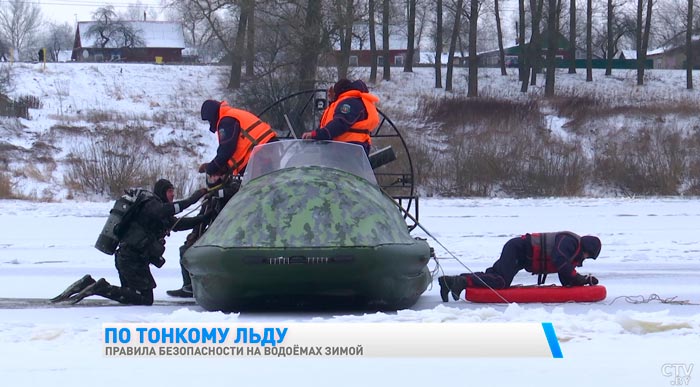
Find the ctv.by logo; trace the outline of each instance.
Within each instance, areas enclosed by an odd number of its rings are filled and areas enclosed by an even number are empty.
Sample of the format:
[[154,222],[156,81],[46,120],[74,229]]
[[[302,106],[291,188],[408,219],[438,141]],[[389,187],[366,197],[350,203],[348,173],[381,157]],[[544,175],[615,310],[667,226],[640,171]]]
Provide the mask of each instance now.
[[680,363],[667,363],[662,365],[661,370],[663,376],[671,378],[670,384],[674,386],[684,386],[689,385],[691,375],[694,365],[693,363],[688,364]]

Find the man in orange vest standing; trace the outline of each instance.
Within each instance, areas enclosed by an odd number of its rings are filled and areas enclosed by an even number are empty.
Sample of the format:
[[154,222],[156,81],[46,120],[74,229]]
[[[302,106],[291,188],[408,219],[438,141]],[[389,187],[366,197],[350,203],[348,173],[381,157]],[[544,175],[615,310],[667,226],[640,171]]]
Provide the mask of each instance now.
[[505,244],[499,259],[489,268],[485,272],[465,273],[455,276],[443,276],[438,279],[442,301],[448,303],[448,294],[452,293],[453,299],[458,300],[461,292],[471,287],[490,287],[494,289],[502,289],[510,286],[516,274],[523,269],[533,274],[538,274],[538,284],[543,284],[548,273],[557,273],[562,286],[574,286],[597,285],[599,281],[595,276],[578,274],[575,267],[581,267],[586,258],[596,259],[600,253],[602,245],[599,237],[588,235],[582,236],[566,231],[560,232],[534,233],[511,239]]
[[[210,193],[204,202],[200,212],[213,211],[212,221],[228,201],[238,190],[240,180],[227,175],[239,176],[243,174],[248,163],[252,150],[255,146],[277,140],[276,134],[269,124],[261,120],[255,115],[247,111],[230,107],[226,101],[205,100],[201,108],[201,119],[209,122],[209,131],[217,134],[219,144],[216,155],[210,162],[201,164],[198,171],[207,174],[207,184],[210,189],[215,186],[221,187]],[[193,291],[189,272],[181,265],[183,284],[180,289],[168,290],[167,294],[174,297],[193,297]],[[196,229],[188,235],[186,241],[180,249],[180,256],[181,262],[185,252],[205,231],[209,223]]]
[[351,81],[347,79],[341,79],[328,89],[329,105],[324,112],[321,119],[319,129],[303,133],[301,139],[330,140],[358,144],[363,146],[367,154],[369,154],[371,143],[370,133],[379,126],[380,118],[375,104],[379,101],[379,98],[369,93],[367,86],[362,80]]

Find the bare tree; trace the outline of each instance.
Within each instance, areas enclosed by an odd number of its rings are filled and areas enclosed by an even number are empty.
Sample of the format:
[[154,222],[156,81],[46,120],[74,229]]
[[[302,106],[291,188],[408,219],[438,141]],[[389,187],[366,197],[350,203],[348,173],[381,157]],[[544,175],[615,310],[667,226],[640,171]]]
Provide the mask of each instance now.
[[319,57],[322,51],[322,30],[321,25],[322,23],[321,0],[307,0],[303,10],[305,15],[304,22],[302,29],[301,47],[299,59],[296,64],[299,78],[299,90],[306,90],[315,88],[316,74]]
[[141,36],[141,31],[136,30],[131,24],[122,20],[116,13],[113,6],[109,5],[98,9],[94,12],[92,16],[95,23],[91,25],[86,33],[86,36],[95,37],[95,46],[103,49],[107,47],[135,47],[143,44],[143,40]]
[[167,6],[169,10],[168,15],[168,19],[182,23],[186,44],[195,49],[200,59],[206,62],[210,62],[217,54],[225,50],[216,35],[214,30],[211,25],[221,25],[217,15],[213,15],[213,24],[208,20],[198,2],[187,0],[172,0]]
[[577,9],[575,0],[570,0],[569,13],[570,18],[569,25],[569,53],[570,59],[568,73],[571,74],[576,74],[576,63],[575,65],[577,48],[576,43],[576,15]]
[[501,25],[501,21],[499,7],[499,0],[494,0],[494,10],[496,22],[497,34],[500,67],[501,73],[503,76],[507,75],[505,59],[504,47],[503,42],[503,34]]
[[558,48],[559,24],[559,9],[561,2],[557,0],[548,0],[548,21],[547,26],[548,36],[547,65],[547,69],[545,81],[545,97],[554,97],[556,58],[556,52]]
[[39,6],[35,3],[22,0],[9,0],[3,1],[0,7],[0,39],[4,40],[16,53],[18,57],[27,57],[31,56],[27,51],[35,38],[41,23],[41,14]]
[[383,75],[382,79],[387,81],[391,79],[390,71],[391,67],[390,58],[390,49],[389,45],[390,39],[390,6],[391,0],[382,0],[382,41],[383,49],[382,47],[383,55]]
[[[518,0],[519,8],[518,35],[518,42],[519,52],[518,56],[519,72],[519,81],[524,82],[529,78],[526,48],[525,45],[525,0]],[[526,89],[520,91],[527,91],[527,85],[526,83],[522,86]]]
[[606,59],[606,68],[605,75],[608,76],[612,74],[612,63],[619,49],[620,41],[636,30],[636,25],[634,21],[634,17],[631,17],[625,13],[618,11],[623,3],[613,0],[607,0],[607,9],[606,28],[603,34],[593,35],[593,45],[597,47],[602,56]]
[[[653,16],[654,20],[654,30],[652,31],[655,37],[659,38],[663,45],[669,44],[674,46],[684,44],[684,40],[687,30],[688,3],[687,0],[666,0],[658,3]],[[697,24],[698,20],[695,20],[693,24]]]
[[241,4],[237,29],[234,47],[231,53],[232,63],[230,73],[229,82],[227,86],[228,89],[236,89],[240,88],[241,84],[242,71],[245,42],[245,37],[249,15],[254,5],[253,0],[243,0]]
[[324,53],[331,54],[331,34],[334,28],[333,8],[331,3],[318,0],[277,0],[265,3],[256,1],[256,12],[260,17],[257,22],[265,25],[265,34],[260,34],[256,44],[259,48],[255,51],[261,60],[256,62],[261,69],[260,74],[255,74],[266,84],[254,83],[256,90],[246,89],[246,92],[265,93],[258,95],[259,99],[281,98],[286,93],[293,91],[316,89],[318,64]]
[[590,83],[593,79],[592,74],[592,49],[593,45],[592,40],[592,0],[587,0],[587,14],[586,21],[587,19],[586,30],[586,81]]
[[47,35],[43,40],[43,47],[47,48],[47,52],[49,55],[49,59],[53,61],[57,61],[60,50],[67,50],[73,47],[74,33],[74,29],[69,23],[58,24],[54,23],[50,23],[47,31]]
[[[646,0],[646,14],[645,20],[643,20],[645,0],[638,0],[637,6],[637,85],[641,86],[644,82],[644,76],[646,57],[648,47],[650,32],[653,4],[653,0]],[[644,26],[641,25],[644,21]]]
[[537,75],[541,70],[542,66],[542,36],[540,28],[541,20],[542,22],[544,0],[531,0],[532,28],[532,32],[530,44],[531,65],[530,82],[531,85],[536,85]]
[[537,72],[539,71],[541,64],[541,45],[540,23],[542,15],[543,4],[544,0],[530,0],[531,19],[532,21],[531,29],[532,27],[530,42],[528,46],[525,73],[525,75],[522,79],[521,88],[521,92],[527,92],[528,88],[528,74],[531,85],[536,85]]
[[415,35],[416,13],[416,0],[407,0],[408,4],[408,14],[407,27],[408,31],[407,36],[407,54],[404,63],[404,72],[413,72],[413,60],[415,49]]
[[643,30],[642,32],[644,0],[637,0],[637,8],[636,31],[635,33],[636,37],[637,75],[637,85],[642,85],[643,83],[644,64],[641,59],[642,43]]
[[[231,67],[227,89],[233,89],[239,88],[241,84],[241,77],[247,25],[250,13],[254,4],[253,0],[241,0],[239,4],[234,4],[234,0],[201,0],[190,3],[195,7],[194,11],[197,17],[201,17],[206,22],[207,30],[217,40],[225,54],[231,61]],[[222,14],[227,14],[237,16],[237,23],[222,19]],[[235,25],[236,27],[235,33],[231,27]]]
[[431,15],[432,17],[431,11],[430,4],[433,4],[433,1],[425,0],[418,0],[416,4],[416,16],[417,30],[415,36],[418,43],[414,46],[420,47],[429,22]]
[[376,39],[375,0],[368,0],[368,19],[371,60],[372,61],[371,65],[369,81],[375,83],[377,79],[377,73],[378,59]]
[[441,75],[442,67],[441,58],[442,60],[443,32],[443,5],[442,0],[436,0],[436,24],[435,47],[435,88],[442,88],[442,77]]
[[446,84],[445,91],[452,91],[452,81],[453,75],[454,59],[456,48],[457,42],[459,38],[460,25],[460,19],[462,14],[463,4],[463,0],[457,0],[457,2],[454,11],[454,21],[451,34],[449,51],[448,58],[446,78]]
[[613,34],[613,19],[614,5],[613,0],[607,0],[607,34],[606,32],[607,40],[607,45],[606,68],[605,75],[609,77],[612,73],[612,63],[614,51],[613,50],[614,45]]
[[353,0],[344,0],[335,2],[336,12],[336,28],[340,44],[340,53],[336,56],[337,64],[338,78],[347,78],[348,74],[349,60],[351,51],[353,32],[353,26],[355,18]]
[[693,18],[693,0],[688,0],[687,20],[686,41],[686,67],[687,89],[693,89],[693,76],[692,74],[693,66],[692,34]]
[[255,66],[255,25],[256,27],[255,18],[255,0],[250,0],[247,5],[248,9],[248,18],[246,34],[246,42],[245,57],[246,71],[245,73],[248,78],[254,77]]
[[468,81],[468,97],[478,97],[478,66],[477,43],[477,22],[479,15],[479,0],[470,0],[469,27],[469,67],[468,72],[469,76]]

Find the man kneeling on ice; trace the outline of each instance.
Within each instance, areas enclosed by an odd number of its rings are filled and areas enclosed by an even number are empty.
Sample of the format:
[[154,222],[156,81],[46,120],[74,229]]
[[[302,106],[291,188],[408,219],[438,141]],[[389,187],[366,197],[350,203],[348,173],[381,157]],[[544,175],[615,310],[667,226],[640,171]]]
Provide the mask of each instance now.
[[194,217],[177,219],[174,215],[184,210],[196,202],[208,192],[206,188],[199,189],[187,199],[174,202],[174,188],[171,182],[165,179],[159,179],[154,186],[153,193],[146,191],[145,198],[127,224],[118,226],[124,229],[123,236],[119,238],[118,247],[115,254],[115,263],[119,276],[121,287],[109,284],[104,278],[95,281],[89,274],[74,283],[58,296],[53,298],[51,302],[67,301],[74,304],[89,296],[98,295],[124,304],[139,305],[152,305],[154,300],[153,290],[157,285],[150,271],[150,263],[160,268],[166,262],[162,255],[165,250],[165,238],[170,232],[190,229],[208,220],[212,213],[207,213]]
[[599,255],[602,247],[600,239],[594,236],[580,236],[571,232],[561,232],[539,233],[526,234],[508,241],[504,246],[499,259],[489,268],[485,272],[463,273],[457,276],[443,276],[438,279],[442,301],[448,303],[448,293],[452,293],[454,300],[458,300],[460,293],[468,288],[484,288],[503,289],[510,286],[516,274],[523,269],[533,274],[538,274],[538,285],[543,284],[548,273],[558,273],[559,279],[563,286],[574,286],[597,285],[599,281],[595,276],[578,274],[575,267],[581,267],[586,258],[596,259]]

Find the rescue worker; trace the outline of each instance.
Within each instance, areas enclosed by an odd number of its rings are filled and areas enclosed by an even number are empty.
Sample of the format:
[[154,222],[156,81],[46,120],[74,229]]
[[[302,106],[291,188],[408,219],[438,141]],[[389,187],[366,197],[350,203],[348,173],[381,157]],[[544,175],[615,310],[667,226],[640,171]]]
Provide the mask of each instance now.
[[509,287],[517,273],[523,269],[530,273],[538,275],[538,284],[543,284],[548,273],[557,273],[561,284],[567,286],[598,285],[598,279],[591,275],[581,275],[576,271],[576,267],[581,267],[586,258],[596,259],[599,255],[602,247],[600,239],[594,236],[580,236],[571,232],[570,231],[526,234],[508,241],[504,246],[499,259],[489,268],[485,272],[463,273],[457,276],[443,276],[438,279],[442,301],[448,303],[448,293],[452,293],[453,299],[458,300],[461,292],[471,287],[501,289]]
[[201,108],[201,119],[209,122],[209,131],[217,134],[219,143],[216,156],[208,163],[200,164],[199,173],[205,173],[209,176],[212,183],[221,176],[227,174],[242,175],[248,162],[252,150],[254,146],[277,140],[274,130],[266,123],[253,114],[247,111],[230,107],[226,101],[205,100]]
[[370,93],[365,83],[361,80],[351,81],[347,79],[341,79],[328,89],[328,96],[330,103],[321,117],[319,129],[303,133],[301,139],[328,140],[347,142],[362,145],[368,155],[371,147],[371,132],[378,127],[380,120],[376,105],[380,98]]
[[188,248],[192,246],[203,234],[211,223],[221,211],[226,204],[237,192],[240,187],[240,179],[231,175],[225,175],[224,177],[211,183],[207,183],[210,188],[219,187],[206,195],[202,203],[200,214],[211,213],[209,220],[200,224],[193,228],[192,232],[188,234],[185,241],[179,250],[181,271],[183,281],[182,288],[165,291],[168,295],[174,297],[189,298],[194,297],[191,278],[189,272],[182,264],[183,257]]
[[257,145],[277,141],[276,134],[269,124],[265,123],[253,114],[243,110],[230,107],[226,101],[205,100],[201,108],[201,119],[209,122],[209,130],[213,133],[217,133],[219,144],[216,156],[208,163],[200,164],[199,173],[207,173],[207,185],[211,187],[220,186],[217,190],[207,197],[202,207],[202,211],[211,211],[212,215],[210,222],[201,225],[188,235],[186,241],[180,249],[180,256],[183,284],[180,289],[168,290],[167,294],[174,297],[194,297],[189,273],[182,264],[182,259],[186,251],[204,232],[210,223],[218,214],[231,197],[237,192],[240,185],[240,177],[244,172],[249,160],[253,148]]
[[139,305],[152,305],[154,300],[153,293],[156,283],[150,271],[150,263],[159,268],[166,262],[162,255],[165,250],[165,238],[170,230],[177,231],[190,229],[209,219],[210,214],[204,214],[194,217],[177,219],[174,215],[184,210],[196,202],[208,192],[206,188],[199,189],[187,199],[174,202],[174,188],[171,182],[165,179],[160,179],[154,185],[153,194],[148,196],[142,206],[135,215],[134,219],[127,224],[125,234],[120,240],[115,256],[115,264],[122,287],[111,285],[103,277],[96,281],[88,274],[73,284],[60,295],[51,300],[53,302],[68,301],[74,304],[89,296],[98,295],[124,304]]

